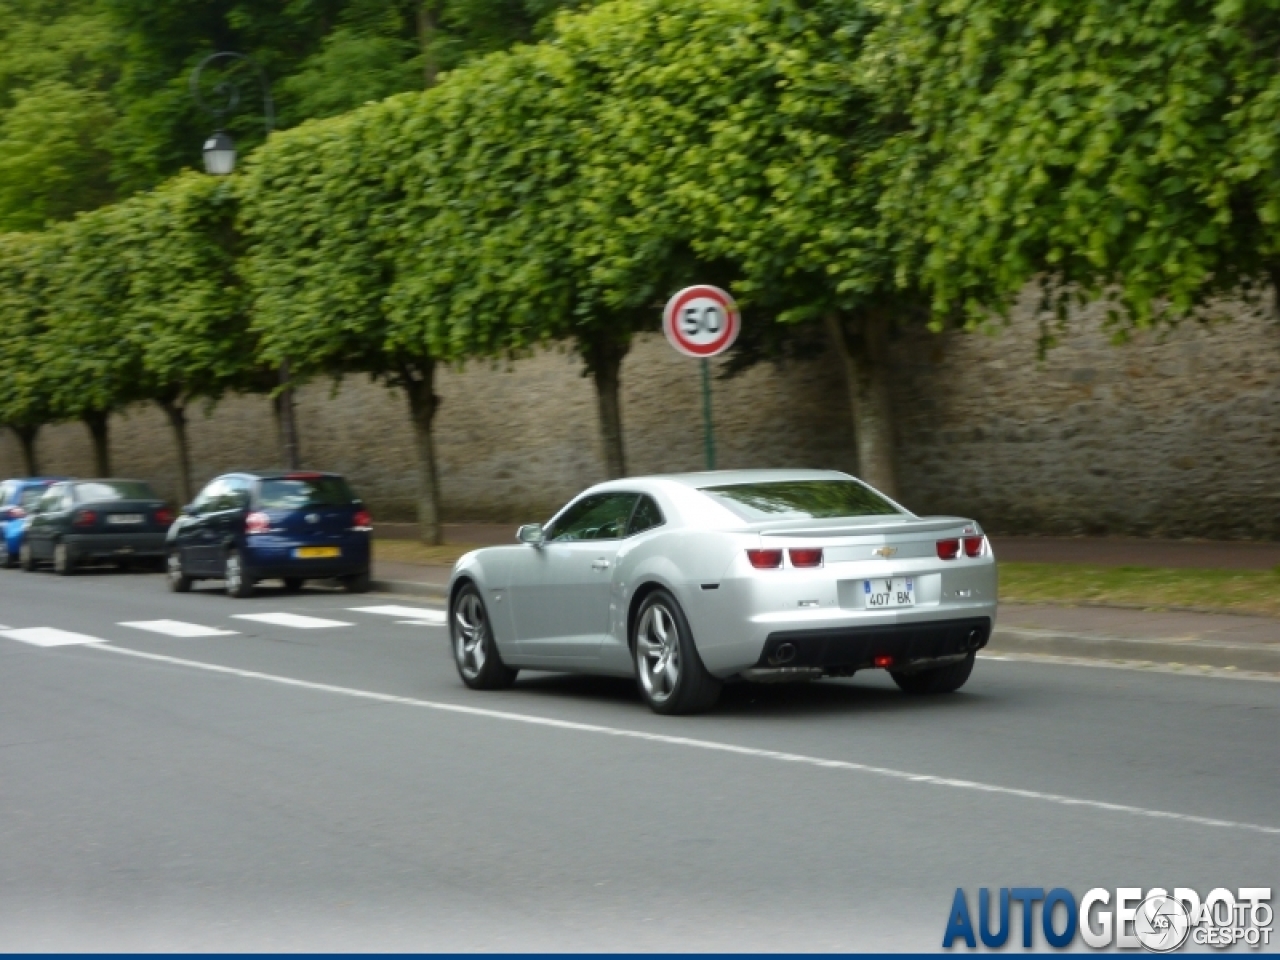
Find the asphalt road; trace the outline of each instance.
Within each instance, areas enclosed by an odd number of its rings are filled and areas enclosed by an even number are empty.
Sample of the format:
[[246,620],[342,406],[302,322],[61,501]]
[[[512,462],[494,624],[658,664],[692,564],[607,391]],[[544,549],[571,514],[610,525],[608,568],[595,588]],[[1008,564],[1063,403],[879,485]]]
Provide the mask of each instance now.
[[[930,701],[906,698],[879,674],[795,687],[730,687],[712,715],[669,719],[650,715],[627,682],[528,674],[506,693],[471,693],[456,678],[439,612],[403,598],[267,591],[239,602],[206,588],[184,596],[167,594],[160,576],[101,573],[68,578],[0,572],[0,633],[49,642],[73,633],[100,641],[44,647],[0,634],[0,944],[6,949],[319,949],[323,950],[570,949],[938,949],[955,887],[1065,886],[1079,896],[1093,886],[1280,887],[1280,686],[1271,682],[985,659],[960,694]],[[231,633],[184,638],[127,625],[160,619]],[[314,630],[235,616],[284,613],[340,622]],[[356,609],[391,605],[428,611],[414,616]]]

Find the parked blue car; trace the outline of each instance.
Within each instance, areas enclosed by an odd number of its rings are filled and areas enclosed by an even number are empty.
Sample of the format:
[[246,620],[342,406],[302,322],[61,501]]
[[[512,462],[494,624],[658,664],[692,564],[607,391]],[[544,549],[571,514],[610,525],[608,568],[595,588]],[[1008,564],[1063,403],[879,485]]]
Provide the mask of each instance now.
[[0,487],[0,567],[11,568],[17,565],[31,507],[39,500],[50,485],[66,478],[54,477],[18,478],[6,480]]
[[223,475],[210,482],[170,528],[167,540],[167,570],[170,589],[185,593],[197,579],[222,579],[228,595],[240,598],[251,596],[256,582],[266,579],[282,579],[287,589],[298,590],[307,579],[338,579],[349,592],[366,592],[370,585],[370,514],[342,476],[331,472],[241,472]]

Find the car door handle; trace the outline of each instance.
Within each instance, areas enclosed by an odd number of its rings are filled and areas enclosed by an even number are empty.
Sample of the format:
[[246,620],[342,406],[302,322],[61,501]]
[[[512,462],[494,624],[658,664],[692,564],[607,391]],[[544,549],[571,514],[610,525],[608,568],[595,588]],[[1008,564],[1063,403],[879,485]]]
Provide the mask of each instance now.
[[596,570],[604,570],[609,568],[610,562],[604,558],[599,558],[592,563],[592,568]]

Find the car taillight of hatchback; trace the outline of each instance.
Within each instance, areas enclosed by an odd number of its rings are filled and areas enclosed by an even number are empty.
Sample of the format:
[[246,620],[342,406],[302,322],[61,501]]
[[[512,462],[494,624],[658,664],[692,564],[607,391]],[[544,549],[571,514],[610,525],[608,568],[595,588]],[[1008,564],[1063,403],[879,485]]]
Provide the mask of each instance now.
[[261,511],[256,511],[248,514],[245,519],[245,530],[246,534],[264,534],[270,532],[271,522],[269,515]]
[[370,532],[373,530],[371,513],[366,509],[358,509],[354,516],[352,530],[358,532]]

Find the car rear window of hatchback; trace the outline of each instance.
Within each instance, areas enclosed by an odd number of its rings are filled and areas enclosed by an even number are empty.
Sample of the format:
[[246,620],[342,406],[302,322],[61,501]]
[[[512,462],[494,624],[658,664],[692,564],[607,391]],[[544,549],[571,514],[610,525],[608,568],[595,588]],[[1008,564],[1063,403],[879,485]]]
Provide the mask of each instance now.
[[349,506],[357,502],[354,494],[344,478],[335,476],[302,477],[262,479],[259,491],[259,502],[262,507],[270,509],[298,509],[321,506]]
[[872,489],[856,481],[840,480],[809,480],[805,481],[780,481],[729,485],[700,488],[702,492],[711,496],[743,519],[751,522],[793,519],[818,519],[902,515],[900,510]]
[[150,500],[157,499],[152,489],[148,484],[138,481],[95,481],[76,484],[75,489],[76,499],[80,502],[97,502],[119,500]]

